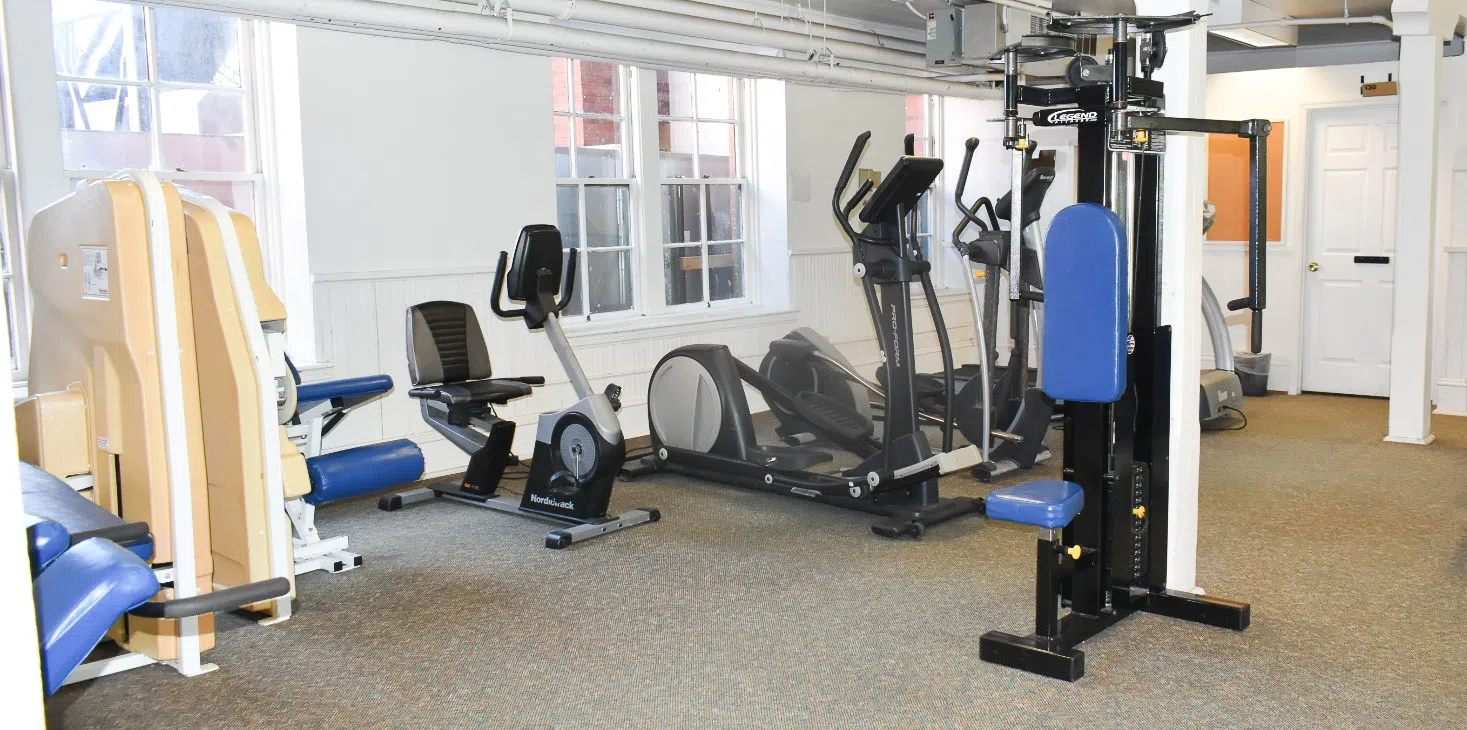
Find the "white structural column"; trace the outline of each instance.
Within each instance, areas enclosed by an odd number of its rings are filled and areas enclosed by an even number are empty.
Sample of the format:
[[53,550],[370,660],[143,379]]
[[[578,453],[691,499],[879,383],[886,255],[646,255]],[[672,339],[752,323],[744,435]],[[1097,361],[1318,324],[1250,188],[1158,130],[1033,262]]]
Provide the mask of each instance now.
[[[1198,354],[1201,350],[1202,206],[1206,191],[1207,143],[1204,136],[1175,134],[1168,137],[1162,180],[1165,193],[1161,214],[1162,242],[1161,323],[1172,327],[1172,346],[1167,588],[1190,591],[1198,587],[1197,563],[1198,495],[1200,463],[1199,386]],[[1163,66],[1154,76],[1166,86],[1166,115],[1176,117],[1205,117],[1206,61],[1206,30],[1202,22],[1190,29],[1172,32],[1167,35],[1168,52]],[[1167,15],[1193,11],[1208,13],[1206,0],[1138,0],[1137,12],[1146,15]]]
[[1433,262],[1436,236],[1438,143],[1442,45],[1441,34],[1431,21],[1430,0],[1416,0],[1394,3],[1393,13],[1400,38],[1400,73],[1397,213],[1396,217],[1391,351],[1389,423],[1386,441],[1424,445],[1435,439],[1430,432],[1431,403]]

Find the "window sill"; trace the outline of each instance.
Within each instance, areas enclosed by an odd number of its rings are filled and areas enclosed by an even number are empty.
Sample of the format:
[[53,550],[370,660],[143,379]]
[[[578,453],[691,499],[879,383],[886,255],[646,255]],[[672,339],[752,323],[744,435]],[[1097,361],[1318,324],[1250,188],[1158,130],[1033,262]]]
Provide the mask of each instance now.
[[575,346],[595,346],[625,342],[633,335],[655,331],[658,338],[672,338],[712,331],[711,324],[719,324],[718,330],[725,330],[731,327],[753,327],[777,324],[794,325],[798,318],[798,310],[790,308],[777,309],[758,305],[739,307],[703,309],[695,312],[674,312],[598,321],[586,321],[564,324],[565,333]]

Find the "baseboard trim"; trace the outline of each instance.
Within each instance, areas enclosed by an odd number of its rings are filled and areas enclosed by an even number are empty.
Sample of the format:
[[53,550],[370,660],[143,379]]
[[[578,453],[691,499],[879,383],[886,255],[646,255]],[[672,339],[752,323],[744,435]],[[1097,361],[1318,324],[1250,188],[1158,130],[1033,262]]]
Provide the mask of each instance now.
[[1435,434],[1428,434],[1425,438],[1421,438],[1401,436],[1394,436],[1388,435],[1382,440],[1386,442],[1425,446],[1430,444],[1436,440]]

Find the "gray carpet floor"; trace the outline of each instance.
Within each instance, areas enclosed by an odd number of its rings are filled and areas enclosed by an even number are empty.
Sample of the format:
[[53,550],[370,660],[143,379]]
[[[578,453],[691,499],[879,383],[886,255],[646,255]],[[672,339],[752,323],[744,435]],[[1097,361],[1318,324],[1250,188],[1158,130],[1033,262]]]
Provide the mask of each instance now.
[[[354,572],[303,576],[294,619],[269,628],[232,616],[222,618],[219,647],[207,655],[221,670],[189,680],[157,665],[65,688],[47,704],[53,728],[984,728],[1127,727],[1390,728],[1467,726],[1467,419],[1437,418],[1438,442],[1426,448],[1383,443],[1384,401],[1318,396],[1250,399],[1251,424],[1245,432],[1204,434],[1200,540],[1200,581],[1211,594],[1252,602],[1253,627],[1241,634],[1152,616],[1134,617],[1086,645],[1088,677],[1069,685],[982,663],[977,636],[993,627],[1026,634],[1032,622],[1033,530],[974,518],[942,526],[920,541],[886,541],[868,533],[869,517],[811,503],[664,476],[617,486],[614,507],[659,506],[664,521],[560,551],[545,550],[541,523],[446,503],[383,514],[370,499],[325,508],[320,516],[327,533],[346,532],[367,564]],[[948,479],[951,493],[980,494],[987,488],[965,479]]]

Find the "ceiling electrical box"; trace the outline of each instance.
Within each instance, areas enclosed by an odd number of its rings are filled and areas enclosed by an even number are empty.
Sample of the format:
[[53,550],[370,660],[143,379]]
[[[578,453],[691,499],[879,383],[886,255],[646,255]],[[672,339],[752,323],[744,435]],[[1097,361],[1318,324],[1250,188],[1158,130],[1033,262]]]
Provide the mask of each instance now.
[[[1043,19],[1024,12],[977,0],[950,0],[950,4],[942,9],[927,13],[926,44],[926,65],[932,69],[966,65],[990,65],[989,59],[1007,46],[1017,42],[1025,35],[1042,31]],[[1033,30],[1036,19],[1042,30]]]

